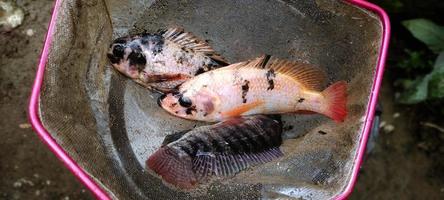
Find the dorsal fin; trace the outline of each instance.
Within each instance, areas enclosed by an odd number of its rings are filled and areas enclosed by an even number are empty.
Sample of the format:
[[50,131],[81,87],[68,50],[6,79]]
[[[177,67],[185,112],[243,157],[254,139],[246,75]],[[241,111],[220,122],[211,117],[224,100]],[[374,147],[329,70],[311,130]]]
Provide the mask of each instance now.
[[326,78],[325,72],[321,69],[312,65],[283,59],[276,58],[267,54],[262,56],[249,61],[237,63],[231,65],[227,67],[220,69],[249,68],[268,69],[272,69],[274,73],[279,74],[286,75],[296,80],[304,85],[308,89],[319,91],[322,91]]
[[167,29],[168,30],[162,34],[165,39],[175,43],[184,48],[191,50],[195,52],[199,52],[209,57],[219,64],[224,66],[230,64],[219,54],[206,42],[193,35],[193,34],[189,32],[185,32],[183,28],[177,27],[174,27]]
[[174,132],[170,134],[166,135],[162,143],[161,147],[166,146],[168,144],[178,140],[179,139],[183,136],[188,132],[192,130],[193,129],[189,129],[181,131],[177,132]]

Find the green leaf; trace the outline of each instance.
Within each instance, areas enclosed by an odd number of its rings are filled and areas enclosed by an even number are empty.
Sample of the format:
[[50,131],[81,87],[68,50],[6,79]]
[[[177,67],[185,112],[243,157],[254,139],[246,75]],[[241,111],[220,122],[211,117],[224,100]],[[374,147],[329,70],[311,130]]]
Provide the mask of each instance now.
[[404,50],[404,51],[407,55],[405,59],[400,60],[396,66],[404,69],[408,72],[412,70],[428,68],[428,67],[432,66],[433,62],[431,65],[425,57],[425,53],[422,51],[415,51],[407,49]]
[[440,72],[442,73],[436,73],[432,74],[432,75],[429,82],[429,98],[443,98],[444,96],[444,72]]
[[428,89],[429,77],[427,76],[425,77],[417,80],[412,83],[406,90],[406,91],[401,94],[399,102],[406,104],[414,104],[418,103],[427,99],[428,93]]
[[443,98],[444,96],[444,51],[442,52],[441,52],[436,60],[433,71],[432,71],[430,75],[429,88],[429,98]]
[[442,51],[438,56],[438,57],[435,62],[434,66],[434,70],[439,70],[440,72],[444,71],[444,51]]
[[407,20],[402,22],[403,25],[412,33],[414,37],[418,39],[427,45],[430,49],[436,53],[437,53],[444,50],[444,28],[443,26],[439,26],[433,22],[429,20],[425,19],[415,19],[411,20]]
[[444,51],[441,52],[436,60],[433,70],[422,78],[418,79],[414,81],[408,80],[403,80],[403,84],[406,88],[406,91],[402,93],[399,102],[407,104],[414,104],[418,103],[427,99],[442,98],[444,97]]

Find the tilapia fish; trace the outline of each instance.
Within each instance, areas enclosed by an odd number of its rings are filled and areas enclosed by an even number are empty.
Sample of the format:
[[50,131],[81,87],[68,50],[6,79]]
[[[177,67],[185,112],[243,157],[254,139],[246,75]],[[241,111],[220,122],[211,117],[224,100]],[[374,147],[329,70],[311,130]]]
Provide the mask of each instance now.
[[227,120],[213,125],[204,126],[196,128],[188,132],[181,132],[167,137],[162,147],[150,156],[146,162],[147,168],[153,171],[160,176],[166,182],[177,187],[185,189],[191,189],[201,182],[207,180],[213,176],[223,177],[232,176],[241,171],[249,167],[268,162],[283,155],[279,148],[282,142],[281,134],[282,132],[282,125],[280,121],[274,118],[262,115],[233,118]]
[[188,119],[206,121],[220,121],[228,118],[242,115],[265,114],[275,114],[301,112],[314,112],[323,114],[338,122],[343,121],[346,116],[346,81],[338,81],[321,92],[321,88],[326,79],[323,71],[316,67],[306,64],[276,58],[265,55],[252,60],[238,63],[201,74],[186,82],[179,87],[178,91],[161,96],[158,102],[160,106],[173,115]]
[[110,46],[110,49],[107,55],[114,68],[143,86],[161,91],[168,91],[198,74],[223,66],[227,65],[227,61],[214,51],[211,46],[190,33],[185,31],[181,28],[170,28],[167,30],[152,34],[145,34],[128,37],[117,38]]

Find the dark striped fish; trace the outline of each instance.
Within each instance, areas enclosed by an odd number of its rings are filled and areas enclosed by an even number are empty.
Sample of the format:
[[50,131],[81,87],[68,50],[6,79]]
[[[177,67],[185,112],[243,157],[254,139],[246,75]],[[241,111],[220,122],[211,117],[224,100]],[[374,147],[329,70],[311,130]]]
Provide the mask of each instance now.
[[187,132],[176,133],[165,138],[163,146],[149,157],[146,163],[147,167],[162,177],[164,181],[183,189],[188,189],[193,188],[196,184],[213,176],[217,176],[221,177],[232,176],[241,171],[249,167],[268,162],[283,155],[279,148],[282,142],[281,134],[282,132],[282,125],[279,121],[264,115],[234,118],[212,125],[199,127]]
[[152,34],[145,34],[118,38],[110,45],[110,49],[107,55],[114,68],[123,74],[131,78],[136,82],[148,88],[155,89],[161,91],[169,91],[195,75],[223,66],[227,65],[227,62],[218,54],[213,49],[208,43],[185,31],[181,28],[170,28],[167,30]]

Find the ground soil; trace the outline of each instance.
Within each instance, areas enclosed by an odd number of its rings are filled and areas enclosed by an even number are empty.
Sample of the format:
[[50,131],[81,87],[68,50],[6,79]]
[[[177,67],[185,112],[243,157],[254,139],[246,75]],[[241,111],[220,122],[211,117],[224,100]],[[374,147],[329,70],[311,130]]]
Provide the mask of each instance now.
[[434,156],[437,152],[431,153],[428,151],[429,139],[419,139],[417,134],[429,134],[444,138],[444,133],[434,130],[429,130],[418,133],[422,129],[417,127],[419,123],[416,119],[416,113],[410,108],[394,104],[394,93],[389,79],[387,77],[384,82],[380,95],[380,99],[383,109],[382,119],[386,125],[393,125],[393,131],[384,131],[384,128],[381,129],[374,148],[368,155],[362,167],[355,189],[351,196],[351,199],[444,199],[444,180],[442,174],[438,171],[442,169],[441,163],[444,161],[442,157],[438,158]]
[[[26,15],[23,25],[9,33],[0,33],[0,113],[4,114],[0,119],[1,134],[0,147],[0,199],[92,199],[92,195],[87,191],[38,138],[29,126],[27,119],[27,107],[28,99],[49,19],[53,0],[19,0],[18,4],[24,8]],[[442,157],[437,157],[428,150],[422,139],[418,140],[417,127],[418,122],[414,120],[413,111],[405,107],[396,106],[393,101],[393,90],[390,80],[386,80],[383,85],[381,99],[384,111],[383,119],[386,123],[394,126],[394,131],[382,131],[376,141],[376,148],[368,155],[363,167],[351,199],[444,199],[444,179],[436,169],[442,169],[435,164],[442,162]],[[430,134],[443,139],[444,135],[432,130]],[[31,29],[35,34],[27,36],[26,32]],[[399,113],[399,117],[394,117],[394,113]],[[437,145],[442,149],[442,144]]]
[[[91,195],[47,148],[39,139],[30,127],[27,118],[27,108],[28,100],[36,70],[52,8],[53,0],[24,0],[18,2],[25,11],[26,15],[22,25],[10,33],[0,33],[0,111],[1,115],[0,119],[1,135],[0,144],[0,199],[92,199]],[[32,30],[34,34],[26,35],[27,30]]]

